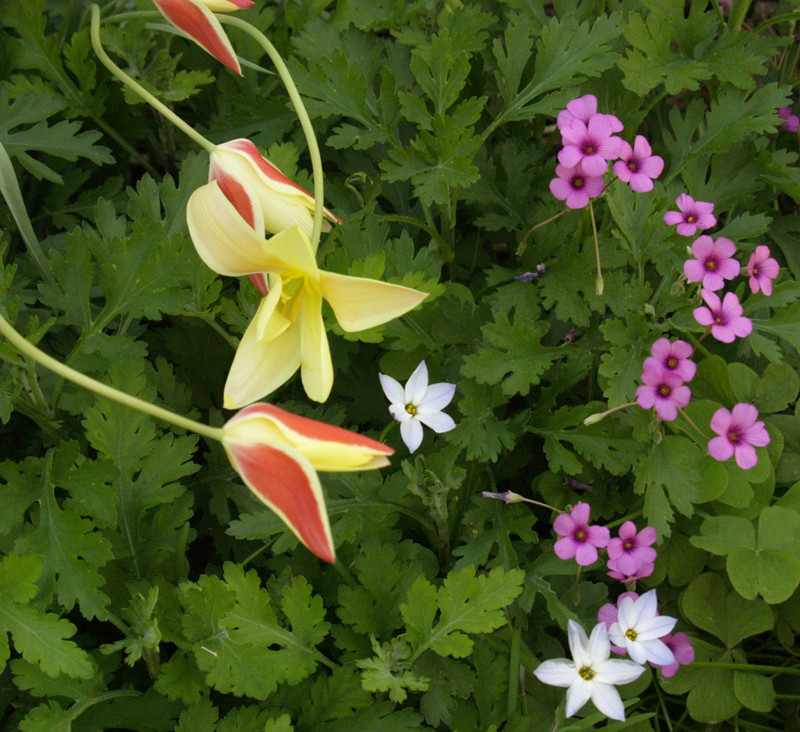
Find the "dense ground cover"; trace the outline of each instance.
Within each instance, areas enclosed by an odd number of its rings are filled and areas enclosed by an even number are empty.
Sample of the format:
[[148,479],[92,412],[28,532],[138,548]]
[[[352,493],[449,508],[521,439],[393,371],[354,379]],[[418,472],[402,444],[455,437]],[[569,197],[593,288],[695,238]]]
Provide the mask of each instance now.
[[[77,371],[143,401],[137,408],[99,396],[20,352],[24,344],[0,343],[0,726],[25,732],[124,730],[195,732],[369,732],[588,729],[793,729],[799,726],[800,542],[800,296],[797,8],[790,3],[702,0],[418,0],[208,1],[217,23],[199,0],[158,0],[162,11],[203,39],[213,56],[184,36],[148,1],[31,0],[0,5],[0,312],[28,341]],[[322,164],[326,220],[294,183],[320,197]],[[289,74],[304,101],[298,110],[283,83]],[[280,408],[239,411],[257,400]],[[335,432],[292,415],[348,429]]]

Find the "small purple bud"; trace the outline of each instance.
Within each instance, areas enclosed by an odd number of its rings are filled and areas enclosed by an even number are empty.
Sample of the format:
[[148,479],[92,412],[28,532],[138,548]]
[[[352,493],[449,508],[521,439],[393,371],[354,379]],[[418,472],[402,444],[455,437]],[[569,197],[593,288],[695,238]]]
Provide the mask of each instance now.
[[515,503],[523,501],[523,497],[518,494],[508,491],[502,493],[498,493],[486,491],[482,491],[482,496],[497,499],[502,501],[505,503]]
[[592,486],[582,483],[572,478],[564,478],[564,485],[568,488],[578,491],[582,491],[593,492]]

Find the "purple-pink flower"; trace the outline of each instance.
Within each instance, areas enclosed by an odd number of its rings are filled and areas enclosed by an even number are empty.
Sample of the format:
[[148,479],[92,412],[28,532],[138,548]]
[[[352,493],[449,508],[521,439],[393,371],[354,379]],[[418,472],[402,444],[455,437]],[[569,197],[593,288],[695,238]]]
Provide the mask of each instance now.
[[620,157],[621,159],[613,164],[612,169],[619,179],[630,184],[633,191],[640,192],[647,192],[654,188],[653,180],[660,175],[664,167],[664,160],[659,156],[653,156],[651,147],[645,137],[637,134],[633,148],[625,141],[621,141]]
[[684,273],[690,282],[702,282],[702,287],[708,290],[715,291],[724,288],[724,280],[730,280],[739,275],[741,269],[738,261],[732,258],[736,251],[736,246],[731,240],[720,236],[716,241],[707,235],[702,235],[692,244],[692,252],[695,258],[687,260],[684,264]]
[[614,560],[609,560],[607,566],[610,571],[607,572],[608,576],[621,581],[630,586],[634,585],[637,580],[647,577],[653,574],[654,570],[654,563],[648,563],[639,565],[633,573],[624,573],[619,570]]
[[[561,111],[557,117],[557,127],[562,131],[570,125],[575,118],[588,125],[591,118],[597,114],[597,100],[594,95],[589,94],[577,98],[567,103],[566,109]],[[619,119],[613,115],[607,114],[602,115],[611,124],[613,132],[617,132],[622,131],[623,126]]]
[[657,552],[652,546],[658,538],[655,528],[648,526],[638,532],[633,521],[626,521],[620,526],[618,538],[611,539],[608,545],[608,554],[609,560],[614,562],[616,570],[625,575],[633,575],[640,565],[655,563]]
[[698,228],[703,230],[714,226],[717,220],[712,214],[715,204],[695,200],[687,194],[681,194],[677,199],[676,203],[680,211],[670,211],[664,214],[664,220],[667,225],[677,224],[677,234],[685,236],[694,236]]
[[766,296],[771,296],[773,284],[772,280],[776,278],[779,272],[779,267],[778,263],[775,259],[770,257],[770,251],[768,247],[764,245],[759,245],[751,256],[747,266],[747,273],[750,278],[749,283],[752,293],[758,293],[760,288]]
[[722,302],[716,294],[706,289],[701,289],[701,296],[709,307],[699,307],[694,310],[694,316],[698,323],[711,327],[712,336],[721,342],[730,343],[734,341],[736,337],[747,337],[752,331],[752,323],[750,319],[742,317],[743,309],[736,294],[731,292],[726,293]]
[[758,411],[754,405],[739,402],[730,413],[726,408],[721,408],[715,412],[710,423],[711,429],[719,436],[711,439],[708,446],[709,454],[718,461],[726,461],[735,455],[737,465],[743,469],[749,469],[756,465],[758,460],[754,447],[766,446],[771,441],[762,421],[758,421]]
[[651,356],[645,359],[642,370],[662,369],[679,377],[685,382],[691,381],[696,373],[696,365],[691,359],[694,350],[690,344],[682,340],[678,340],[672,343],[666,338],[660,338],[655,341],[651,348]]
[[554,549],[557,556],[565,561],[574,557],[577,563],[582,566],[589,566],[597,560],[598,556],[597,548],[602,548],[607,546],[610,540],[610,532],[608,528],[597,525],[588,525],[590,514],[590,505],[586,503],[578,503],[569,514],[561,514],[555,519],[553,527],[555,532],[562,538],[555,542]]
[[655,406],[656,413],[662,421],[671,421],[677,418],[677,409],[687,406],[691,397],[691,390],[683,384],[683,380],[677,375],[659,368],[645,370],[641,377],[644,385],[637,388],[636,393],[637,404],[644,409],[649,409]]
[[608,169],[608,160],[618,158],[622,139],[614,136],[611,122],[603,115],[594,115],[587,123],[575,118],[568,127],[561,130],[564,146],[558,155],[559,162],[566,167],[573,167],[580,164],[587,175],[598,176],[603,175]]
[[778,115],[784,120],[782,127],[788,131],[793,132],[797,132],[800,127],[800,118],[796,115],[792,114],[792,108],[789,106],[779,108]]
[[590,197],[597,197],[603,191],[604,183],[602,176],[593,176],[587,175],[579,164],[569,169],[559,164],[556,168],[556,173],[558,177],[550,181],[550,189],[555,198],[559,200],[565,200],[568,208],[573,209],[585,208],[588,204]]
[[675,662],[662,667],[658,664],[650,662],[654,668],[662,668],[662,673],[663,677],[668,678],[674,676],[679,669],[679,665],[687,665],[692,663],[695,658],[695,652],[691,644],[691,639],[684,633],[681,632],[673,634],[668,634],[660,639],[672,652],[675,658]]

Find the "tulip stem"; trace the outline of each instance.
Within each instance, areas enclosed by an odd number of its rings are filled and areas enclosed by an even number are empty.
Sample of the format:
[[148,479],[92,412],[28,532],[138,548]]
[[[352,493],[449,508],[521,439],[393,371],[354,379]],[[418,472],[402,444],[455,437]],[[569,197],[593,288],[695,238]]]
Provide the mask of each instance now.
[[135,409],[210,439],[221,441],[223,430],[186,418],[173,412],[132,396],[100,382],[77,371],[46,354],[19,334],[4,317],[0,314],[0,331],[13,346],[24,355],[39,363],[60,376],[99,395]]
[[215,145],[198,132],[142,86],[128,75],[112,61],[103,48],[100,39],[100,8],[94,3],[91,7],[91,39],[94,50],[97,56],[110,73],[180,129],[208,152],[211,153],[216,149]]
[[279,53],[265,35],[247,22],[235,17],[216,15],[221,23],[231,25],[245,32],[260,44],[272,61],[286,88],[305,135],[311,159],[314,184],[314,193],[315,205],[311,244],[314,251],[318,248],[322,229],[324,198],[324,183],[321,157],[316,137],[308,114],[295,84],[289,71]]

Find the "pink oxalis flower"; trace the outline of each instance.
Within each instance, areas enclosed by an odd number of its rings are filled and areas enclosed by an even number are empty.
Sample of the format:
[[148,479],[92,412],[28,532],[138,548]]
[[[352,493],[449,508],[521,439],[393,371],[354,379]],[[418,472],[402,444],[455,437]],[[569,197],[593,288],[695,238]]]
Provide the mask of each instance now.
[[695,258],[687,260],[684,264],[684,272],[688,280],[692,282],[702,282],[702,287],[708,290],[715,291],[724,288],[724,281],[733,279],[740,274],[740,264],[732,258],[736,251],[736,246],[731,240],[720,236],[716,241],[707,235],[702,235],[692,244],[692,252]]
[[587,206],[590,198],[597,197],[603,191],[604,183],[602,176],[593,176],[587,175],[579,164],[574,167],[569,168],[559,164],[556,168],[556,173],[558,177],[550,181],[550,189],[555,198],[559,200],[565,200],[568,208],[573,209],[583,208]]
[[752,331],[752,321],[748,318],[742,316],[743,310],[735,293],[727,292],[722,302],[716,294],[706,289],[701,289],[701,296],[709,307],[699,307],[694,310],[694,316],[698,323],[711,327],[712,336],[721,342],[730,343],[734,341],[736,337],[747,337]]
[[659,369],[646,369],[641,377],[644,385],[637,388],[636,393],[637,404],[644,409],[655,408],[656,413],[662,421],[671,421],[677,418],[677,409],[687,406],[691,397],[691,390],[683,384],[683,380],[675,374]]
[[751,289],[753,293],[758,293],[760,288],[766,296],[771,296],[773,284],[772,280],[776,278],[779,272],[779,267],[778,263],[775,259],[770,257],[770,251],[768,247],[764,245],[759,245],[751,256],[747,266],[747,273],[750,278],[749,283]]
[[758,421],[758,411],[754,405],[739,402],[730,413],[726,408],[721,408],[715,412],[710,423],[711,429],[720,436],[711,439],[708,446],[709,454],[718,461],[726,461],[735,455],[737,465],[743,469],[750,469],[758,463],[755,447],[769,445],[770,439],[762,421]]
[[657,539],[657,533],[654,527],[647,526],[638,533],[635,524],[631,521],[626,521],[620,526],[618,538],[611,539],[608,545],[608,556],[610,561],[615,561],[616,570],[626,575],[633,574],[642,564],[651,564],[656,560],[657,552],[651,547]]
[[639,565],[633,573],[624,573],[619,570],[614,560],[609,560],[607,565],[609,570],[607,574],[612,578],[623,582],[630,587],[634,586],[637,580],[645,578],[653,574],[654,570],[654,562]]
[[662,666],[656,663],[650,663],[655,668],[662,668],[662,675],[666,678],[674,676],[679,669],[679,665],[689,665],[695,660],[695,652],[691,644],[691,639],[684,633],[680,632],[673,634],[669,634],[661,638],[662,642],[672,651],[675,661],[674,663]]
[[784,120],[782,127],[786,130],[792,132],[797,132],[800,127],[800,118],[796,115],[792,114],[792,108],[789,106],[779,108],[778,115]]
[[587,503],[578,503],[569,514],[561,514],[555,519],[553,529],[562,538],[555,542],[554,549],[557,556],[565,561],[574,558],[580,566],[589,566],[597,560],[598,556],[597,548],[602,548],[607,546],[610,540],[610,532],[608,528],[597,525],[588,526],[591,506]]
[[[567,103],[566,108],[559,113],[557,119],[557,127],[562,131],[570,126],[573,120],[577,119],[588,125],[590,119],[597,114],[597,99],[593,94],[588,94],[577,98]],[[623,125],[615,115],[605,114],[603,116],[611,124],[613,132],[619,132],[623,130]]]
[[597,176],[603,175],[608,167],[608,161],[619,156],[622,139],[613,136],[612,124],[602,115],[594,115],[587,124],[578,119],[573,120],[569,127],[561,130],[564,146],[558,155],[559,162],[566,167],[573,167],[580,164],[587,175]]
[[682,340],[678,340],[672,343],[666,338],[660,338],[654,342],[651,348],[651,356],[644,360],[643,370],[660,369],[678,376],[685,382],[691,381],[696,373],[696,365],[691,359],[694,350],[690,344]]
[[664,220],[667,225],[677,225],[677,234],[684,236],[694,236],[698,228],[702,230],[713,227],[716,223],[716,219],[712,214],[714,207],[713,203],[697,201],[687,194],[681,194],[677,199],[676,203],[680,211],[670,211],[664,214]]
[[625,141],[621,141],[620,157],[621,159],[613,164],[612,169],[615,175],[622,181],[630,184],[633,191],[638,192],[646,192],[654,189],[653,180],[660,175],[664,167],[664,160],[659,156],[653,156],[651,147],[643,136],[637,134],[633,148]]

